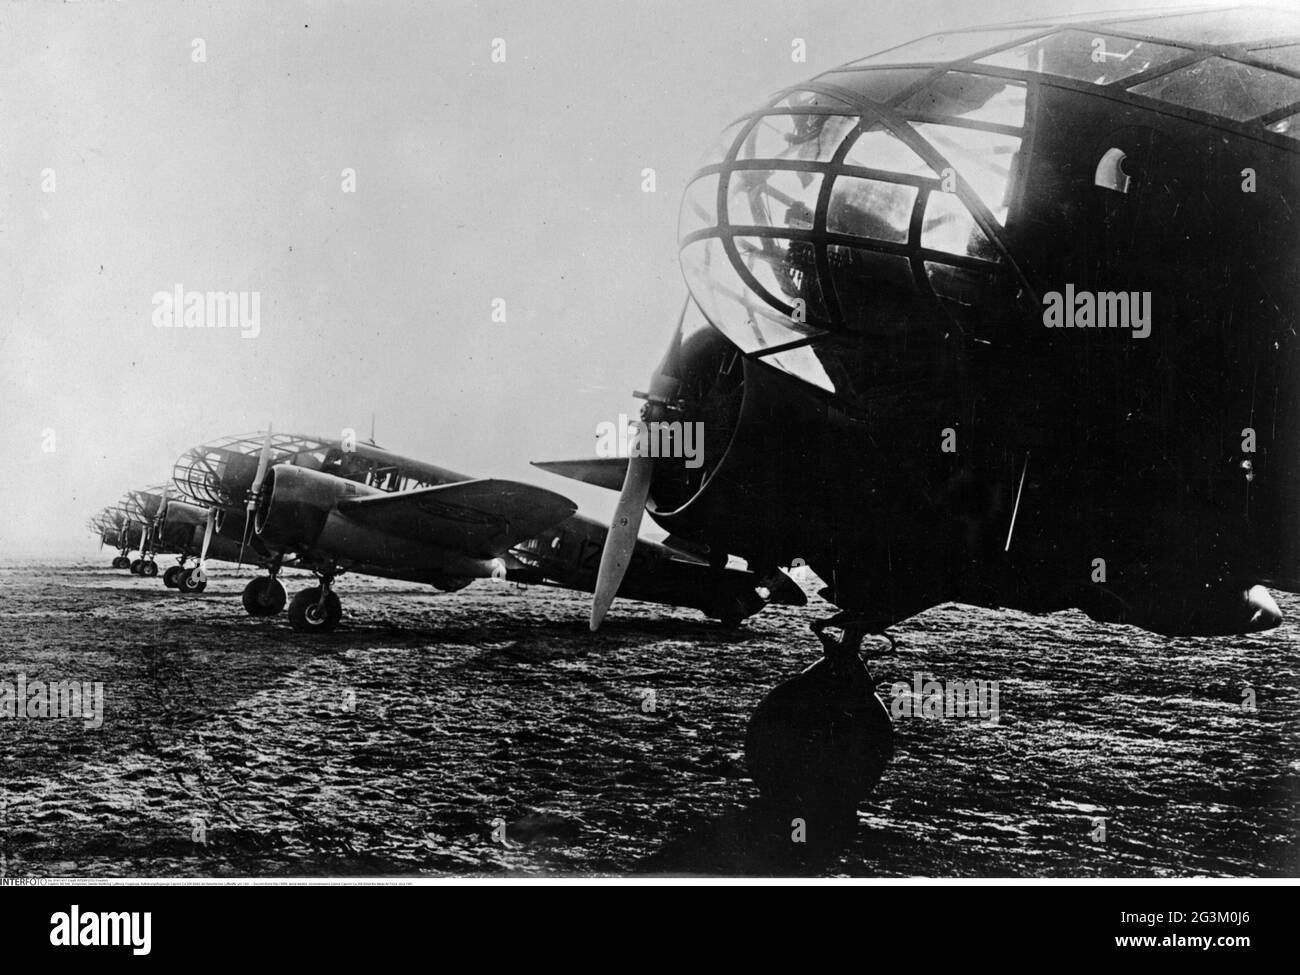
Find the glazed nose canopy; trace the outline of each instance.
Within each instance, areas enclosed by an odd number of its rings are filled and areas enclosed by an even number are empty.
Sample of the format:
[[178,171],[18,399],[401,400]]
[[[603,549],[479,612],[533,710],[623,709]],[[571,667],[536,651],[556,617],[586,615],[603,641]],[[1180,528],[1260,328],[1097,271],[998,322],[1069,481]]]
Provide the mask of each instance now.
[[872,324],[868,295],[882,286],[944,298],[1010,260],[1001,231],[1007,220],[1025,121],[1026,88],[1022,82],[965,71],[848,68],[825,74],[783,95],[729,127],[687,187],[680,214],[679,235],[682,268],[692,295],[713,324],[746,353],[775,356],[774,365],[783,366],[779,352],[832,331],[870,331]]

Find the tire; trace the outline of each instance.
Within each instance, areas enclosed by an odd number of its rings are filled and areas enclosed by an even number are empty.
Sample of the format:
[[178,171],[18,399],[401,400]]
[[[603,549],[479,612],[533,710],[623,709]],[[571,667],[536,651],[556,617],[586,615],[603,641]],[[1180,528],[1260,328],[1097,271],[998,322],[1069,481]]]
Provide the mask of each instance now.
[[163,582],[166,587],[175,589],[179,587],[179,576],[185,571],[184,567],[177,565],[173,565],[164,571],[163,576]]
[[140,573],[143,577],[152,578],[156,577],[159,572],[156,562],[151,559],[142,563]]
[[197,567],[194,567],[183,570],[178,578],[178,589],[184,594],[197,594],[203,592],[206,588],[207,582],[206,578],[200,579],[195,578]]
[[138,559],[129,562],[129,570],[132,575],[140,575],[144,560]]
[[112,561],[111,566],[115,569],[122,569],[129,568],[130,564],[130,560],[122,556],[117,556]]
[[287,595],[283,585],[274,576],[252,578],[245,588],[242,595],[243,607],[250,616],[259,617],[272,616],[282,611],[286,603]]
[[331,592],[327,595],[323,614],[316,609],[320,599],[320,587],[313,587],[297,593],[287,608],[290,624],[296,631],[314,633],[330,632],[336,627],[341,618],[341,602],[335,593]]
[[841,818],[853,815],[858,805],[874,788],[893,754],[893,734],[888,710],[877,696],[859,659],[835,663],[824,658],[800,675],[778,686],[763,699],[751,718],[746,739],[746,762],[762,796],[783,806]]

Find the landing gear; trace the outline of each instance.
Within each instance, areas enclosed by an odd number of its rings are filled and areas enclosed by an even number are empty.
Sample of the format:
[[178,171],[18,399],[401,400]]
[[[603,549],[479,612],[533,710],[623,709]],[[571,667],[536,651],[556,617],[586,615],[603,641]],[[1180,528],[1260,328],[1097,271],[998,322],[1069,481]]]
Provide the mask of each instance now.
[[136,559],[128,562],[130,573],[134,575],[141,575],[141,569],[144,563],[143,559]]
[[[805,818],[811,825],[813,817],[840,827],[854,819],[858,804],[875,787],[893,753],[893,734],[888,711],[875,693],[873,682],[858,654],[867,630],[840,617],[812,626],[824,648],[824,657],[799,675],[771,690],[752,715],[746,738],[746,760],[752,775],[764,799],[793,816]],[[837,640],[825,631],[831,627],[841,628],[844,634]]]
[[200,565],[189,568],[183,569],[177,577],[178,589],[183,594],[195,594],[203,592],[206,588],[207,582],[206,576]]
[[334,577],[333,573],[321,575],[321,585],[298,592],[289,604],[288,615],[292,627],[299,632],[330,632],[336,627],[341,618],[341,602],[331,588]]
[[159,571],[156,562],[151,558],[142,562],[140,569],[139,574],[144,577],[152,578],[157,576]]
[[111,567],[115,569],[124,569],[129,568],[131,564],[131,560],[124,556],[119,555],[112,560]]
[[[242,603],[249,616],[259,617],[275,615],[284,608],[286,601],[286,590],[273,573],[271,576],[257,577],[249,581],[242,594]],[[335,603],[339,602],[335,596]]]
[[184,563],[171,566],[163,572],[163,582],[166,587],[171,588],[179,588],[179,577],[185,570]]

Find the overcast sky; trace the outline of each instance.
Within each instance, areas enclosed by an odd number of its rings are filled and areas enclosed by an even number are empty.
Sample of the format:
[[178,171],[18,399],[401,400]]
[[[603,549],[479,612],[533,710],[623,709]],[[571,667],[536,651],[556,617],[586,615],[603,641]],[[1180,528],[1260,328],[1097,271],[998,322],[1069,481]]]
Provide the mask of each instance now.
[[[674,242],[678,202],[688,176],[721,127],[777,89],[834,65],[933,31],[1067,11],[1123,9],[1115,0],[947,0],[532,2],[128,2],[6,2],[0,9],[0,376],[0,553],[88,551],[87,517],[132,487],[163,480],[186,447],[227,434],[263,428],[336,436],[347,425],[367,434],[373,413],[381,446],[472,474],[522,477],[568,493],[597,517],[609,517],[614,496],[530,469],[526,461],[592,455],[597,424],[630,413],[667,341],[684,294]],[[260,335],[245,340],[236,329],[158,329],[152,324],[153,295],[180,285],[188,290],[260,293]],[[806,64],[790,58],[795,37],[806,41]],[[656,193],[641,192],[645,168],[655,169]],[[506,323],[490,320],[496,298],[505,299]],[[505,63],[490,59],[496,38],[505,40]],[[344,169],[355,170],[356,192],[343,192]]]

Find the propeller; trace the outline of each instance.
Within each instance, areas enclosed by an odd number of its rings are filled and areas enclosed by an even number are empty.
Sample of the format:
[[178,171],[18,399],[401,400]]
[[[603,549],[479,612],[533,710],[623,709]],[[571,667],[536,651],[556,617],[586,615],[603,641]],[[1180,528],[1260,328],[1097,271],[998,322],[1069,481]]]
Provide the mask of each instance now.
[[151,551],[157,548],[165,516],[170,484],[163,484],[160,500],[150,527],[151,543]]
[[246,515],[241,540],[238,565],[242,565],[242,556],[247,542],[249,530],[253,523],[256,508],[260,500],[260,496],[266,472],[268,468],[271,454],[272,432],[271,425],[269,424],[260,454],[258,464],[246,506]]
[[206,558],[214,530],[217,511],[215,506],[207,509],[206,525],[198,563],[197,567],[193,571],[193,578],[200,583],[206,581]]
[[[593,633],[598,630],[620,587],[634,553],[651,486],[655,462],[654,456],[630,456],[613,520],[605,541],[599,567],[590,620],[590,628]],[[644,424],[661,420],[675,407],[681,383],[679,379],[683,323],[686,309],[685,305],[668,351],[653,377],[640,420]]]

